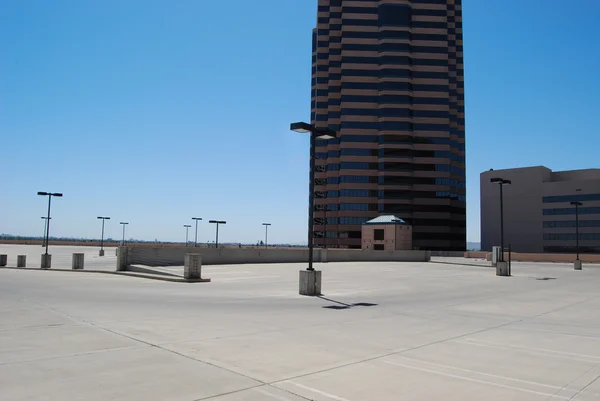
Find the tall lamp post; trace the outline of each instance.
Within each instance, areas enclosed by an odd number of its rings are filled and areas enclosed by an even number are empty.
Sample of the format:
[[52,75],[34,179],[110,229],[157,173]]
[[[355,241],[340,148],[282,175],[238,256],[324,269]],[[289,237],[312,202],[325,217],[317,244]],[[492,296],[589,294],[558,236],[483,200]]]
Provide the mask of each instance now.
[[203,219],[201,218],[193,217],[192,220],[195,220],[195,236],[194,247],[197,247],[198,229],[198,221],[200,221]]
[[209,223],[216,224],[216,234],[215,247],[218,248],[218,244],[219,244],[218,240],[219,232],[219,225],[222,224],[226,224],[226,221],[214,220],[209,220]]
[[498,184],[500,191],[499,190],[500,198],[500,236],[501,246],[500,261],[504,262],[504,229],[503,206],[503,186],[512,184],[511,180],[507,180],[502,178],[491,178],[490,181],[492,183]]
[[315,139],[331,139],[336,138],[337,134],[336,132],[327,128],[323,129],[317,128],[313,125],[303,122],[297,122],[290,125],[290,130],[299,133],[310,133],[310,148],[309,197],[309,212],[308,237],[309,257],[307,271],[314,271],[313,265],[314,225],[314,198],[315,162]]
[[188,244],[188,231],[191,226],[192,225],[184,225],[184,226],[186,230],[185,245],[187,248]]
[[103,242],[104,234],[105,220],[109,220],[111,218],[109,217],[97,217],[97,219],[101,219],[102,221],[102,225],[101,244],[101,248],[99,252],[99,256],[104,256]]
[[577,253],[576,259],[574,263],[574,269],[576,270],[580,270],[582,269],[582,265],[579,256],[580,256],[579,239],[579,207],[583,205],[580,201],[574,201],[569,203],[571,203],[571,205],[575,206],[576,224],[576,255]]
[[43,239],[42,240],[42,247],[45,247],[46,237],[46,229],[47,225],[48,217],[41,217],[44,221]]
[[262,223],[263,226],[265,226],[265,248],[269,247],[268,246],[268,227],[271,226],[271,223]]
[[129,224],[128,222],[120,222],[120,223],[122,226],[122,239],[121,246],[125,246],[125,226]]
[[37,192],[37,195],[42,196],[48,196],[48,207],[46,223],[46,240],[45,253],[42,257],[42,261],[41,268],[50,268],[51,263],[50,262],[50,255],[48,254],[49,232],[50,223],[51,217],[50,218],[51,205],[51,201],[52,197],[63,197],[62,193],[41,192]]

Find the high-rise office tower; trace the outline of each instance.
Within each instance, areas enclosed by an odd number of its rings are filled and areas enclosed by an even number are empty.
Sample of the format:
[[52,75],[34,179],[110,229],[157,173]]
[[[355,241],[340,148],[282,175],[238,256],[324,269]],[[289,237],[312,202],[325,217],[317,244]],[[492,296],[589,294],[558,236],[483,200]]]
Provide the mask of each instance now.
[[316,197],[314,238],[316,246],[360,248],[361,223],[382,214],[394,214],[413,225],[413,244],[418,249],[443,250],[464,250],[466,245],[464,82],[461,0],[318,0],[318,23],[313,32],[312,93],[311,121],[318,128],[330,128],[338,132],[338,139],[317,141],[315,193]]

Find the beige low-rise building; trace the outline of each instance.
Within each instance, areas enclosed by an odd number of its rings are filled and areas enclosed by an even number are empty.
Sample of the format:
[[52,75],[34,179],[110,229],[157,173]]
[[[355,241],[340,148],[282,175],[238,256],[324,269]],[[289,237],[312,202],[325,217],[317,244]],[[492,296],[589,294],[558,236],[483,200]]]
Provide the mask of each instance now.
[[[558,253],[576,253],[576,225],[579,220],[579,246],[582,253],[600,253],[600,169],[573,170],[556,172],[542,166],[486,171],[480,175],[481,213],[481,251],[490,251],[492,247],[500,245],[500,193],[499,184],[489,182],[493,177],[511,181],[510,185],[503,185],[504,227],[504,244],[507,248],[509,244],[514,252],[529,253],[553,252]],[[577,211],[572,202],[578,203]]]
[[413,245],[412,238],[412,226],[408,224],[400,218],[393,215],[383,215],[366,222],[362,225],[362,249],[367,250],[412,250]]

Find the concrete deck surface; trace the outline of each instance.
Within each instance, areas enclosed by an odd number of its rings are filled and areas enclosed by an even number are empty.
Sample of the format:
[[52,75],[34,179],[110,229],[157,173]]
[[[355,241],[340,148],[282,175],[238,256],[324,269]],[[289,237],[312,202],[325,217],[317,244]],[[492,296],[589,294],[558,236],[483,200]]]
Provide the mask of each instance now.
[[40,271],[0,270],[0,399],[5,400],[214,400],[221,401],[308,400],[331,401],[467,400],[571,400],[585,401],[600,400],[600,269],[590,267],[576,273],[570,265],[513,265],[513,278],[498,278],[491,268],[430,263],[330,263],[317,266],[323,270],[323,299],[298,296],[298,265],[248,265],[204,267],[204,275],[213,279],[211,284],[182,284],[114,276]]

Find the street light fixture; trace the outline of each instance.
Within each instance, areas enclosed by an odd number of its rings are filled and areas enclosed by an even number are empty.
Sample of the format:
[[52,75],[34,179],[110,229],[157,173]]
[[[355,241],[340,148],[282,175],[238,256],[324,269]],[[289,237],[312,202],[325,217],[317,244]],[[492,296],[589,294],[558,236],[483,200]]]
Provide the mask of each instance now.
[[209,220],[209,223],[216,224],[216,233],[215,248],[218,248],[218,244],[219,244],[218,240],[219,232],[219,225],[222,224],[226,224],[226,221],[214,220]]
[[97,219],[101,219],[102,221],[102,225],[101,244],[101,249],[99,253],[99,256],[104,256],[103,242],[104,234],[105,220],[109,220],[111,218],[109,217],[97,217]]
[[576,254],[577,252],[576,261],[576,266],[578,263],[580,254],[579,243],[579,210],[578,212],[579,206],[583,205],[584,204],[578,201],[574,201],[569,203],[574,206],[575,206],[576,222]]
[[192,220],[195,220],[195,236],[194,247],[197,247],[198,228],[198,221],[202,220],[202,218],[193,217]]
[[337,137],[337,133],[334,131],[328,128],[323,129],[317,128],[313,125],[303,122],[297,122],[290,125],[290,130],[299,133],[310,133],[310,148],[309,197],[309,216],[308,237],[309,257],[307,271],[314,271],[313,265],[314,225],[314,198],[315,162],[315,139],[332,139]]
[[122,230],[123,234],[122,239],[121,246],[125,246],[125,226],[129,224],[128,222],[120,222],[120,223],[122,226]]
[[272,225],[271,223],[262,223],[263,226],[265,226],[265,248],[269,247],[268,246],[268,227]]
[[42,217],[40,218],[44,220],[44,223],[43,236],[42,243],[42,247],[46,247],[45,246],[46,227],[48,219],[47,217]]
[[[40,192],[42,191],[38,192],[37,191],[37,195],[42,196],[48,196],[48,209],[46,223],[46,241],[45,254],[47,259],[48,252],[49,232],[50,222],[51,216],[50,218],[51,202],[52,197],[63,197],[63,193]],[[46,266],[41,266],[44,267]]]
[[186,230],[186,236],[185,245],[187,248],[188,244],[188,231],[191,226],[192,225],[184,225],[184,226]]
[[503,186],[512,184],[511,180],[507,180],[502,178],[491,178],[490,181],[492,183],[498,184],[500,189],[500,228],[501,246],[500,261],[504,262],[504,230],[503,207]]

